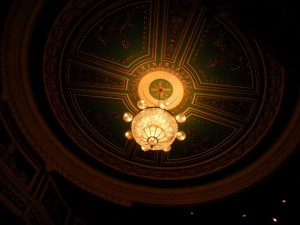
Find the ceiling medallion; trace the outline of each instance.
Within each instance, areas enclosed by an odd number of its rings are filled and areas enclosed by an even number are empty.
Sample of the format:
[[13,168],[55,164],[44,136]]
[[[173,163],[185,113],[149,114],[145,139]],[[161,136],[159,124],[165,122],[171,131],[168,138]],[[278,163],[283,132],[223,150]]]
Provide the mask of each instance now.
[[145,75],[140,81],[138,85],[138,94],[139,98],[144,100],[147,106],[152,107],[157,106],[157,101],[168,100],[169,104],[165,105],[165,109],[170,109],[174,108],[179,105],[183,98],[184,94],[184,89],[183,85],[181,81],[178,77],[171,73],[166,71],[153,71]]
[[173,87],[171,83],[164,79],[157,79],[152,82],[151,83],[149,87],[149,91],[152,97],[155,97],[153,98],[164,100],[168,98],[172,95],[173,91]]

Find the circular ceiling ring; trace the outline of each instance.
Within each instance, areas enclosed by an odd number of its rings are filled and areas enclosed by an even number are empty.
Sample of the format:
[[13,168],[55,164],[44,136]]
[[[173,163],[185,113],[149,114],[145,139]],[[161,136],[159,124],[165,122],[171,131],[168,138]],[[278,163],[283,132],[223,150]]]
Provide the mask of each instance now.
[[[138,85],[138,94],[140,99],[144,99],[148,107],[158,106],[159,98],[160,92],[161,94],[160,88],[162,91],[162,99],[160,100],[165,100],[169,102],[169,103],[166,107],[167,110],[174,108],[179,105],[184,95],[184,89],[182,84],[180,80],[174,75],[168,72],[164,71],[155,71],[149,73],[143,77],[140,81]],[[168,97],[164,97],[164,95],[167,96]]]

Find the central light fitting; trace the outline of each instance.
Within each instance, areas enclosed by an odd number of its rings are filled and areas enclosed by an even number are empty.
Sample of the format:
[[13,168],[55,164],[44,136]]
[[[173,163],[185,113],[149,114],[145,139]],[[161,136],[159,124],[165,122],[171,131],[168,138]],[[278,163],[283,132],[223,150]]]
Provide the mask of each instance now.
[[176,138],[181,141],[185,139],[186,135],[183,131],[178,131],[178,123],[183,123],[186,119],[185,115],[180,114],[175,117],[169,111],[164,108],[170,104],[166,101],[160,103],[158,107],[147,107],[147,106],[144,100],[140,100],[137,105],[141,110],[134,116],[128,112],[124,114],[123,119],[127,122],[131,122],[131,130],[127,131],[124,135],[129,139],[135,138],[134,139],[141,147],[143,151],[152,150],[162,150],[166,152],[170,150],[172,144]]

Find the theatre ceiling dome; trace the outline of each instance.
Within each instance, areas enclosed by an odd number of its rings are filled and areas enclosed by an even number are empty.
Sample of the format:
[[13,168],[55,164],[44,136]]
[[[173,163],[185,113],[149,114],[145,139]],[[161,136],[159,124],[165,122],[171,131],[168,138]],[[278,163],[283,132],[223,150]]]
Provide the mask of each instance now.
[[[39,187],[37,179],[45,172],[54,171],[78,187],[98,197],[120,205],[148,204],[158,206],[185,206],[212,202],[233,195],[258,183],[284,163],[294,150],[298,142],[299,116],[298,86],[292,80],[282,60],[228,11],[217,7],[213,8],[205,1],[190,0],[180,1],[130,1],[74,1],[63,2],[55,1],[44,5],[44,1],[13,2],[11,11],[7,14],[1,46],[1,113],[4,126],[12,138],[10,148],[19,148],[23,163],[28,165],[26,189],[31,190]],[[175,140],[169,152],[159,151],[143,151],[135,141],[126,139],[124,134],[131,126],[122,119],[125,112],[138,113],[137,101],[144,98],[149,106],[155,106],[159,96],[170,101],[169,111],[174,115],[184,113],[187,121],[177,126],[186,133],[186,139],[182,141]],[[159,95],[158,90],[163,90],[163,95]]]

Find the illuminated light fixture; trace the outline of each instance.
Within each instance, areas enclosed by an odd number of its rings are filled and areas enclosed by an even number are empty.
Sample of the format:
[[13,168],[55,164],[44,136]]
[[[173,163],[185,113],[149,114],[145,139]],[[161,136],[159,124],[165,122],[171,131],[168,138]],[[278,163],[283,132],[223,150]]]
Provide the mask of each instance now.
[[152,150],[162,150],[166,152],[171,150],[171,145],[176,138],[181,141],[187,137],[183,131],[178,131],[178,123],[183,123],[186,119],[185,115],[181,114],[174,117],[170,112],[165,109],[169,104],[167,101],[159,101],[158,107],[147,107],[147,106],[144,100],[140,100],[137,104],[138,108],[142,110],[137,113],[134,117],[131,113],[126,112],[122,118],[127,122],[131,122],[131,130],[127,131],[124,135],[129,139],[134,139],[141,147],[143,151]]

